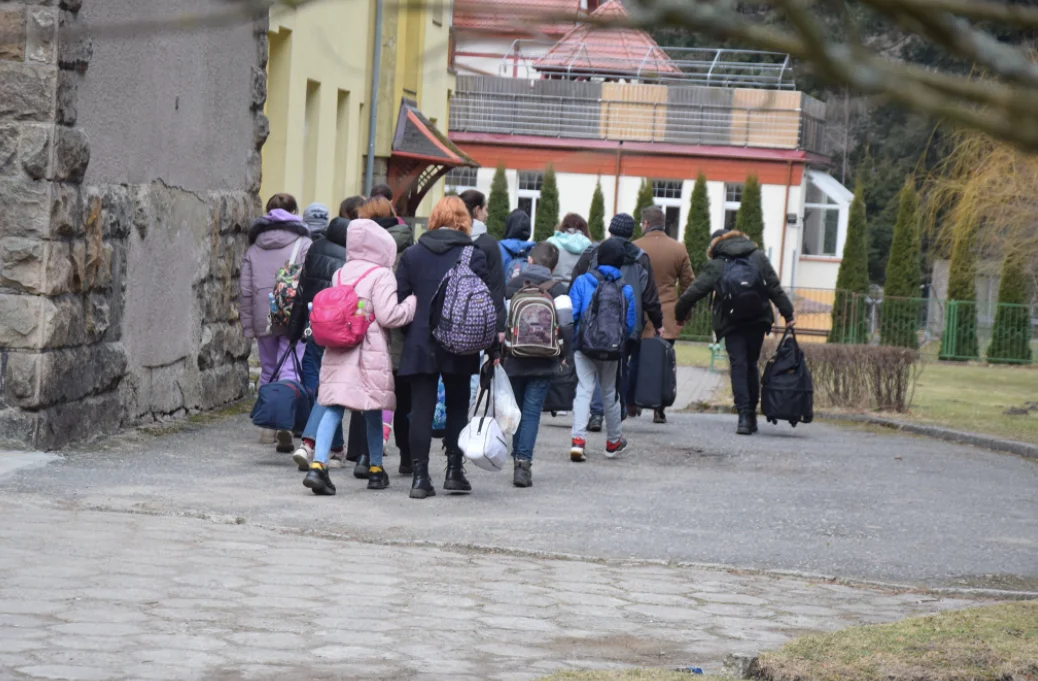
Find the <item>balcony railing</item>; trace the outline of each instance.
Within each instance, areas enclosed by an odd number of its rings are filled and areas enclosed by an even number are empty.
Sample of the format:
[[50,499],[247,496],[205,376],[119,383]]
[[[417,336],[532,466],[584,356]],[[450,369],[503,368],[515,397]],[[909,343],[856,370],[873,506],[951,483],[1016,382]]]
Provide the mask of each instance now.
[[716,145],[805,150],[818,153],[823,152],[824,126],[824,105],[800,92],[665,86],[659,85],[536,80],[459,76],[457,90],[451,101],[449,131],[580,139],[635,141],[695,145]]

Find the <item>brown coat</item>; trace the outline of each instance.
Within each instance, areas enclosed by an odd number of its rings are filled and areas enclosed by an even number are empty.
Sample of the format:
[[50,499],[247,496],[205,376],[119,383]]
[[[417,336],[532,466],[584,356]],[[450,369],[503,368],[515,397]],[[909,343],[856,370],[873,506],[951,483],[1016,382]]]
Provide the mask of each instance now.
[[[650,231],[633,243],[648,254],[651,261],[653,274],[659,293],[659,299],[663,309],[664,323],[663,338],[668,339],[677,339],[680,333],[680,329],[676,321],[674,309],[680,294],[691,285],[694,276],[687,251],[683,245],[666,234],[662,229]],[[651,325],[647,324],[642,337],[652,337],[655,332]]]

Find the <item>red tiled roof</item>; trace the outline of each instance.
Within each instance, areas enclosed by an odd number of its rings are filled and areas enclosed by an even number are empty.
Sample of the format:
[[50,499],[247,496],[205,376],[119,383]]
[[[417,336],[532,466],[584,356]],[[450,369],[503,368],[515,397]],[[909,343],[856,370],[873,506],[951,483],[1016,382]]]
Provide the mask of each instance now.
[[531,35],[540,33],[552,36],[562,36],[575,27],[580,12],[581,0],[456,0],[453,10],[453,26],[457,28],[492,33]]
[[[682,73],[647,32],[639,29],[621,28],[598,29],[594,24],[579,24],[571,30],[542,57],[535,62],[534,67],[542,71],[562,71],[593,72],[597,74]],[[608,0],[590,15],[594,18],[603,19],[628,17],[627,12],[620,0]]]

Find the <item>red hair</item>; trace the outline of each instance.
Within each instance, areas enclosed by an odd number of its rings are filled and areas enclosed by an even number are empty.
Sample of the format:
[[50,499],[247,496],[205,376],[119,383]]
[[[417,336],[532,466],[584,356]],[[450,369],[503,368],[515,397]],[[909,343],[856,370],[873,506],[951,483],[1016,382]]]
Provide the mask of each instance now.
[[469,235],[471,231],[471,217],[465,203],[458,196],[446,196],[440,200],[434,208],[430,216],[427,227],[429,231],[445,228],[457,230]]

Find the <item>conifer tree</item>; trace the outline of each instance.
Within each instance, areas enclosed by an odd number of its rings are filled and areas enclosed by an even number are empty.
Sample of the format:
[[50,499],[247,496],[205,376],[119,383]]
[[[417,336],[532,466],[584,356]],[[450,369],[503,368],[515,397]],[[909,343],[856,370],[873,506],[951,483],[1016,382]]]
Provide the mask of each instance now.
[[765,250],[764,241],[764,230],[761,200],[761,188],[756,174],[746,178],[743,188],[740,206],[736,219],[736,229],[742,232],[758,245],[761,250]]
[[553,236],[555,229],[559,222],[559,197],[556,176],[553,166],[549,165],[545,171],[536,210],[536,214],[532,241],[541,242]]
[[601,242],[605,237],[605,217],[604,198],[601,187],[600,178],[596,185],[593,195],[588,217],[588,225],[591,239],[595,242]]
[[[692,194],[689,213],[684,234],[684,244],[689,255],[693,271],[697,275],[701,273],[708,261],[706,252],[710,242],[710,212],[706,177],[701,172],[697,178]],[[689,338],[700,340],[712,340],[712,317],[709,304],[699,304],[694,309],[683,330],[683,335]]]
[[1018,251],[1011,251],[1004,260],[1001,272],[998,302],[991,343],[987,351],[987,361],[994,363],[1026,363],[1032,359],[1030,312],[1026,257]]
[[497,168],[492,182],[490,194],[488,201],[488,212],[487,225],[488,233],[498,239],[504,238],[506,220],[510,210],[510,202],[504,164],[500,164]]
[[881,310],[881,344],[917,349],[920,305],[918,298],[921,278],[921,241],[918,208],[918,199],[913,179],[909,178],[899,194],[897,219],[894,229],[886,271],[883,302]]
[[838,273],[832,316],[831,330],[828,339],[829,343],[866,343],[868,331],[865,295],[869,289],[867,227],[862,183],[859,179],[851,206],[848,227],[842,260]]
[[654,199],[652,183],[648,179],[643,179],[637,197],[636,205],[633,214],[635,226],[631,241],[636,240],[642,236],[641,224],[642,220],[641,214],[644,208],[654,205]]

